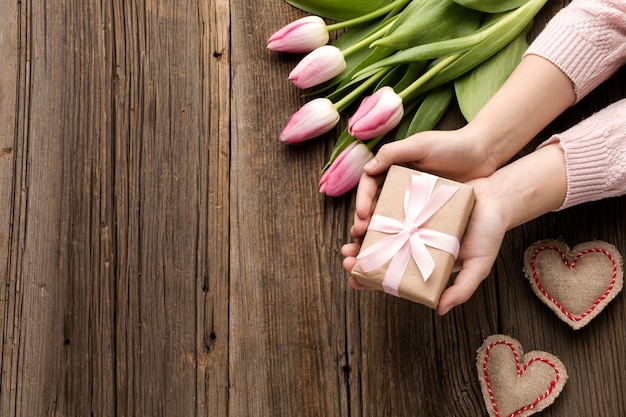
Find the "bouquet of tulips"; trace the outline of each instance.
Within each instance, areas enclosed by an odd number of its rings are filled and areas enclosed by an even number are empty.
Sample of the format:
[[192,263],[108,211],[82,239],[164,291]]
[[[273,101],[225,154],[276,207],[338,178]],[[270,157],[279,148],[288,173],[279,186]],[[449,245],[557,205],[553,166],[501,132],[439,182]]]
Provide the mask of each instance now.
[[[312,99],[291,116],[280,136],[281,141],[290,144],[298,144],[326,133],[337,125],[343,112],[360,98],[360,105],[348,120],[347,127],[338,138],[320,180],[320,191],[331,196],[342,195],[357,185],[364,166],[373,156],[372,150],[382,139],[394,135],[393,140],[400,140],[418,132],[434,128],[455,97],[463,116],[469,121],[504,82],[518,63],[527,47],[526,37],[535,16],[548,0],[341,0],[284,0],[311,15],[288,24],[268,39],[268,49],[279,52],[306,54],[289,75],[289,80]],[[332,32],[337,32],[336,40],[329,44]]]

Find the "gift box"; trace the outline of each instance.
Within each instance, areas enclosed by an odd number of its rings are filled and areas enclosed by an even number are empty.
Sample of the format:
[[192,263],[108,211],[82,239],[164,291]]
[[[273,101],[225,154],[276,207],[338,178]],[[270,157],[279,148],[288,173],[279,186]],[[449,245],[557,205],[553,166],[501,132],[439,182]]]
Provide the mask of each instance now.
[[394,165],[389,169],[359,254],[351,275],[362,285],[422,304],[435,309],[441,294],[448,283],[464,232],[475,200],[473,188],[467,185],[404,167]]

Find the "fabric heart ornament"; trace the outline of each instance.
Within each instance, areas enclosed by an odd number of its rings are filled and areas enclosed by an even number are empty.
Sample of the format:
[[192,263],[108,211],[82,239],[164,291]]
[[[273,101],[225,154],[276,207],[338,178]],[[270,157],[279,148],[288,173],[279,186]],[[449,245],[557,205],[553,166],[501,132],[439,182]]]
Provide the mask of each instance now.
[[613,300],[623,287],[623,261],[619,251],[611,244],[599,240],[580,244],[571,249],[563,242],[556,240],[542,240],[531,245],[524,253],[524,271],[536,295],[562,320],[576,330],[585,326],[604,309],[609,302]]
[[564,365],[558,358],[546,352],[534,351],[524,354],[520,343],[511,337],[503,335],[494,335],[487,338],[478,352],[477,361],[477,369],[482,392],[488,413],[492,417],[525,417],[540,411],[552,404],[561,392],[567,380],[567,373]]

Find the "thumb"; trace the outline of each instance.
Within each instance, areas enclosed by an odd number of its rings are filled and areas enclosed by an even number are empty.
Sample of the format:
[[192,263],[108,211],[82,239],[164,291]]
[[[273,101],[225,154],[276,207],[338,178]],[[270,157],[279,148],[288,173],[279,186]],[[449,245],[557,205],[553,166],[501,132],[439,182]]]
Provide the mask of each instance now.
[[444,291],[441,296],[437,308],[438,315],[445,315],[453,308],[464,303],[470,299],[481,283],[489,274],[492,263],[479,260],[471,262],[465,262],[463,268],[457,276],[453,284]]

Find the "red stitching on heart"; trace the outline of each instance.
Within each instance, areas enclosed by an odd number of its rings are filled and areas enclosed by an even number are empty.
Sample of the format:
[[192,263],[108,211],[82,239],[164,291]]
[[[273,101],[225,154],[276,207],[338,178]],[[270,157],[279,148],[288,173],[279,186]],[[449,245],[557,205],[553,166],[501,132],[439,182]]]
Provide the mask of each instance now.
[[513,344],[510,342],[501,340],[499,341],[495,341],[489,345],[485,351],[485,356],[483,362],[483,367],[484,377],[492,406],[494,410],[496,417],[500,417],[500,413],[497,406],[491,385],[488,372],[487,365],[490,352],[494,346],[503,344],[509,347],[512,351],[515,359],[518,376],[521,377],[528,368],[535,362],[542,362],[547,364],[552,367],[555,372],[555,377],[550,383],[550,385],[546,392],[534,400],[532,404],[523,407],[506,417],[514,417],[518,416],[524,412],[534,408],[539,404],[539,402],[548,397],[553,392],[560,377],[560,372],[556,365],[548,359],[542,358],[532,358],[522,367],[520,367],[519,355]]
[[[591,248],[578,253],[571,264],[567,261],[566,256],[562,249],[560,247],[551,245],[541,246],[534,251],[531,260],[531,268],[533,272],[533,276],[537,285],[541,292],[563,312],[570,320],[579,321],[592,312],[597,306],[601,302],[606,299],[614,287],[617,277],[617,264],[613,256],[606,250],[599,248]],[[535,263],[536,258],[539,252],[550,249],[558,251],[565,266],[570,269],[574,269],[578,260],[583,256],[589,253],[601,253],[608,257],[612,263],[613,267],[612,279],[604,294],[595,301],[588,310],[577,316],[575,316],[571,313],[544,289],[542,285],[538,274],[536,270]]]

